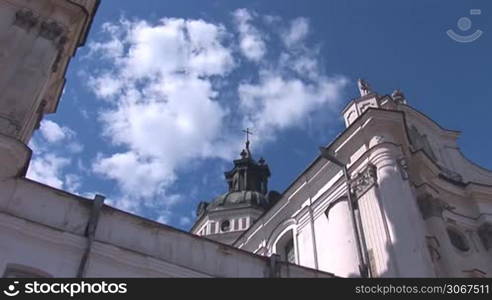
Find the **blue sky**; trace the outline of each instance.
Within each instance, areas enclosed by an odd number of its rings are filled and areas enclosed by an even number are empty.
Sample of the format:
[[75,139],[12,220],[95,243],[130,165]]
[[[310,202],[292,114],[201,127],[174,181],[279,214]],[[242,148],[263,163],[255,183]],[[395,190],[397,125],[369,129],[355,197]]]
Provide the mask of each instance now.
[[[227,190],[222,172],[229,169],[243,147],[244,137],[240,130],[251,126],[253,156],[266,158],[272,172],[269,188],[281,191],[316,157],[319,145],[326,145],[345,127],[339,113],[348,101],[357,96],[356,79],[365,78],[378,93],[387,94],[398,88],[404,92],[409,103],[435,120],[445,128],[463,131],[459,143],[465,156],[484,167],[492,169],[492,141],[490,132],[492,52],[492,3],[488,1],[299,1],[219,1],[103,0],[95,18],[85,47],[79,49],[67,72],[67,83],[57,113],[46,117],[31,142],[34,154],[27,177],[91,198],[95,192],[105,195],[110,205],[187,230],[193,221],[196,203],[209,200]],[[482,29],[483,35],[471,43],[458,43],[445,34],[450,29],[465,36]],[[456,21],[467,16],[472,22],[470,30],[460,31]],[[470,9],[481,9],[481,15],[470,15]]]

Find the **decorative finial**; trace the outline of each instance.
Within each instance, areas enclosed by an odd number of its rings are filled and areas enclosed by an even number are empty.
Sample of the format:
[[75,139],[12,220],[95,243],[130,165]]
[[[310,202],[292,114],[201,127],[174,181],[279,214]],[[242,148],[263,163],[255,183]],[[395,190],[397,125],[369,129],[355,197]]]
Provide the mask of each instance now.
[[368,82],[363,79],[358,79],[358,86],[361,97],[366,95],[372,92],[372,90]]
[[246,133],[246,150],[249,156],[250,152],[249,145],[250,144],[249,137],[250,133],[252,135],[253,133],[248,129],[250,128],[246,128],[246,130],[242,130],[242,132]]
[[392,92],[391,96],[396,103],[402,104],[406,104],[405,96],[404,96],[403,92],[402,92],[398,89]]

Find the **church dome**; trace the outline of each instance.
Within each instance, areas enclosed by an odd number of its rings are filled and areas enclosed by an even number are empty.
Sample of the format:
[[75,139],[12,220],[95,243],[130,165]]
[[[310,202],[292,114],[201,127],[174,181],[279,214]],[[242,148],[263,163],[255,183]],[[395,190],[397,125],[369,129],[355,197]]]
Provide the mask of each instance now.
[[[249,139],[246,142],[246,148],[241,151],[240,158],[233,161],[234,165],[232,170],[224,172],[229,191],[215,198],[209,203],[202,200],[197,207],[196,214],[198,218],[209,212],[232,209],[253,208],[263,210],[268,209],[275,201],[279,199],[280,193],[268,190],[268,179],[270,176],[270,171],[266,161],[262,158],[258,161],[254,160],[249,149]],[[246,133],[251,134],[247,129]]]
[[265,196],[261,193],[257,191],[245,190],[239,191],[228,192],[215,198],[207,207],[207,211],[219,210],[236,207],[249,206],[265,208],[269,207],[268,206],[268,202]]

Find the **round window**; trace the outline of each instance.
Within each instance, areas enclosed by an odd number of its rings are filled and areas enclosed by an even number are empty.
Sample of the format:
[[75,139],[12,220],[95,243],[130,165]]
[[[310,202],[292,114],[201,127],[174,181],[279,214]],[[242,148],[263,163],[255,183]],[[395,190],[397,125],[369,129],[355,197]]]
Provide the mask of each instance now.
[[224,233],[225,232],[230,230],[230,221],[228,220],[224,220],[225,221],[222,221],[221,225],[221,229]]
[[468,251],[470,248],[468,244],[465,236],[460,232],[455,229],[449,228],[448,227],[447,232],[449,237],[452,245],[458,249],[462,251]]

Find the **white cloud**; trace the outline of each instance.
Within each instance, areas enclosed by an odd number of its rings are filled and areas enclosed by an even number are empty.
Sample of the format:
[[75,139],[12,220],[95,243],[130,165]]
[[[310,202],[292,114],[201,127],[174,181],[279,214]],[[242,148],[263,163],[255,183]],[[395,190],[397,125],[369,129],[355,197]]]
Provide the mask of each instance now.
[[172,216],[171,212],[167,211],[166,212],[159,216],[156,220],[157,222],[165,224],[169,224]]
[[280,23],[282,20],[283,19],[278,16],[272,15],[265,15],[263,16],[263,20],[266,24],[270,25],[274,25]]
[[105,204],[125,211],[130,213],[137,214],[141,213],[140,209],[139,208],[140,203],[135,201],[129,197],[121,196],[122,197],[105,199]]
[[136,152],[115,153],[111,156],[98,158],[93,167],[94,171],[119,182],[124,194],[129,196],[144,197],[150,197],[163,191],[163,187],[169,183],[174,181],[175,177],[171,168],[167,168],[162,162],[154,158],[146,158],[139,156]]
[[42,148],[38,143],[38,141],[34,138],[32,138],[29,142],[28,147],[32,150],[33,154],[34,154],[42,150]]
[[44,154],[46,155],[38,156],[31,160],[29,168],[26,177],[31,179],[48,185],[57,188],[61,189],[64,185],[62,175],[62,169],[67,166],[70,162],[70,160],[53,154]]
[[67,150],[69,150],[72,154],[76,154],[80,153],[84,150],[84,146],[80,143],[77,141],[71,141],[67,146]]
[[182,226],[187,226],[191,224],[192,220],[190,217],[185,216],[181,216],[179,219],[179,225]]
[[[93,165],[94,171],[108,178],[116,180],[124,194],[134,198],[151,198],[157,195],[164,196],[166,187],[174,181],[176,170],[189,159],[198,157],[221,156],[214,152],[214,143],[221,140],[222,121],[227,112],[215,99],[217,94],[212,85],[212,77],[225,76],[235,65],[231,51],[221,43],[226,37],[224,28],[201,20],[163,19],[156,26],[143,21],[130,22],[123,21],[121,28],[127,31],[123,34],[112,27],[111,33],[117,34],[127,52],[108,58],[114,67],[100,74],[92,74],[90,86],[99,98],[113,101],[115,105],[99,114],[104,127],[104,133],[114,144],[126,147],[128,151],[98,156]],[[103,85],[110,77],[114,88],[102,93],[98,85]],[[170,204],[173,198],[168,196],[160,201],[164,204]],[[104,43],[99,43],[91,49],[107,49]],[[113,43],[114,35],[107,42]]]
[[77,193],[82,184],[82,178],[79,176],[75,174],[69,174],[65,175],[65,188],[69,191],[73,193]]
[[256,84],[241,84],[238,88],[241,106],[248,117],[247,119],[248,125],[256,129],[259,135],[270,137],[276,132],[283,129],[301,124],[309,114],[326,104],[337,104],[340,96],[340,90],[346,83],[345,78],[331,78],[320,77],[319,80],[313,83],[307,83],[298,78],[284,78],[280,74],[273,72],[265,71],[261,76],[260,82]]
[[129,49],[123,61],[126,73],[121,75],[136,78],[152,78],[157,75],[166,75],[174,73],[186,73],[197,76],[221,75],[231,69],[234,64],[230,51],[222,45],[221,41],[225,38],[225,32],[223,26],[207,23],[202,20],[190,20],[165,18],[156,26],[151,25],[144,21],[133,23],[125,40],[129,45]]
[[124,30],[128,29],[130,23],[124,19],[121,19],[119,23],[115,24],[108,22],[102,24],[101,28],[103,32],[107,33],[110,39],[103,42],[99,42],[93,41],[88,45],[89,50],[89,54],[86,58],[96,54],[104,57],[113,59],[117,59],[123,55],[124,51],[124,45],[121,39],[123,38]]
[[117,93],[122,88],[123,82],[119,79],[115,79],[109,74],[104,74],[98,77],[90,76],[88,84],[93,88],[93,90],[99,98],[106,99],[111,97]]
[[75,134],[72,130],[67,127],[62,127],[60,126],[56,123],[50,120],[43,120],[40,125],[40,131],[45,140],[46,140],[51,143],[55,143],[63,140],[64,139],[72,137]]
[[294,47],[299,43],[303,41],[309,32],[309,21],[305,18],[301,17],[293,20],[290,25],[289,29],[283,32],[282,38],[287,47]]
[[259,62],[265,55],[267,50],[266,45],[262,36],[259,30],[250,23],[253,19],[253,13],[244,8],[242,9],[237,9],[233,14],[239,34],[239,44],[242,54],[247,58],[252,61]]
[[[288,29],[281,29],[279,39],[285,41],[283,34],[291,41],[297,41],[296,47],[282,47],[277,59],[269,60],[268,64],[262,64],[266,54],[266,40],[255,25],[255,14],[243,8],[233,13],[234,22],[240,34],[236,38],[226,26],[199,20],[165,18],[154,24],[139,20],[131,21],[123,19],[116,23],[102,26],[106,38],[91,45],[89,60],[104,60],[103,68],[80,74],[89,79],[88,86],[97,97],[107,101],[99,113],[104,135],[117,149],[110,153],[101,153],[92,162],[92,171],[104,177],[116,181],[121,192],[120,198],[113,197],[112,205],[133,212],[141,212],[144,208],[153,207],[154,218],[167,223],[172,216],[170,208],[184,198],[170,191],[182,171],[195,161],[208,158],[232,159],[240,150],[242,139],[238,129],[248,125],[256,130],[256,145],[274,137],[284,129],[303,125],[313,112],[320,109],[332,110],[338,102],[340,93],[346,81],[343,77],[325,76],[315,48],[306,44],[305,37],[310,32],[306,19],[294,20]],[[233,71],[241,68],[241,59],[236,58],[238,45],[242,55],[257,63],[258,80],[237,82],[228,75]],[[280,18],[269,16],[270,21],[280,23]],[[182,226],[189,220],[177,219]],[[111,54],[97,55],[104,51],[111,51]],[[224,97],[228,93],[234,97]]]
[[76,193],[82,182],[82,178],[74,174],[67,174],[67,171],[70,167],[72,161],[71,156],[82,151],[83,147],[76,139],[76,132],[65,126],[61,126],[55,122],[50,120],[42,120],[40,127],[39,134],[35,135],[30,141],[29,146],[33,152],[33,156],[30,162],[26,177],[59,189],[66,189],[71,192]]
[[87,120],[89,119],[89,112],[85,109],[81,108],[79,111],[82,117]]
[[[282,130],[293,127],[300,127],[309,123],[310,116],[320,109],[325,109],[329,113],[337,110],[341,99],[341,92],[347,83],[347,79],[342,76],[327,76],[322,66],[322,62],[319,58],[319,47],[307,44],[306,37],[309,33],[309,21],[305,18],[297,18],[290,22],[290,26],[286,29],[281,28],[277,30],[285,46],[280,52],[278,63],[259,67],[259,79],[255,82],[241,82],[238,87],[238,93],[245,126],[256,128],[257,135],[262,136],[265,140],[274,139],[275,135]],[[281,21],[271,16],[267,19],[277,24]]]

